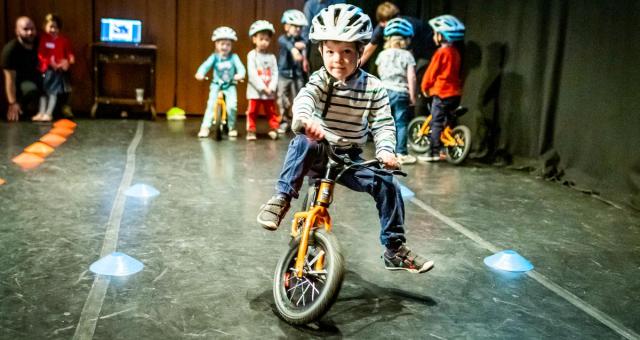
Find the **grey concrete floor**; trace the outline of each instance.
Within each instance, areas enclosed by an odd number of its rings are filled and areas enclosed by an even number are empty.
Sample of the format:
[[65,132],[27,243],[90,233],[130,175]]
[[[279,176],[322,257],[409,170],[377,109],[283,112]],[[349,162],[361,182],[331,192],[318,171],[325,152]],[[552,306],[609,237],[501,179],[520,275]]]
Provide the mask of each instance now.
[[[597,199],[519,172],[478,165],[419,164],[405,167],[410,176],[400,180],[417,195],[406,202],[409,247],[436,261],[436,268],[422,275],[385,271],[380,258],[379,227],[373,201],[366,195],[339,188],[331,211],[348,269],[338,301],[320,323],[307,327],[292,327],[278,319],[272,309],[271,281],[275,265],[288,240],[288,223],[277,232],[267,232],[254,223],[259,206],[270,196],[285,153],[288,141],[263,138],[256,142],[199,140],[195,137],[199,122],[193,119],[182,122],[143,122],[141,140],[134,153],[131,184],[144,183],[156,187],[161,194],[151,201],[126,198],[121,215],[113,217],[120,187],[127,168],[127,153],[138,128],[138,120],[80,120],[76,133],[37,169],[23,172],[9,160],[48,130],[48,126],[28,123],[0,124],[0,177],[8,182],[0,188],[0,339],[125,339],[296,338],[510,339],[602,339],[637,338],[640,328],[640,213],[607,205]],[[91,263],[99,259],[106,241],[146,265],[140,273],[106,281],[104,295],[95,298],[99,280],[88,270]],[[491,270],[481,262],[494,249],[515,249],[535,264],[535,273],[507,274]]]

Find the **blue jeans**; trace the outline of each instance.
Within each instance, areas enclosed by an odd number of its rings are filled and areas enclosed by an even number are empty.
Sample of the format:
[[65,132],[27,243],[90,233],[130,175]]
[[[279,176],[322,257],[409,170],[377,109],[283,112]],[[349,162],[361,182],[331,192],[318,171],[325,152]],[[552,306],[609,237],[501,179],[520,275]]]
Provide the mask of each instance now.
[[[404,204],[398,183],[391,174],[379,174],[367,169],[358,169],[346,171],[337,183],[355,191],[369,193],[375,200],[381,224],[380,242],[388,248],[394,248],[406,242],[404,234]],[[276,186],[277,192],[297,198],[305,176],[310,172],[311,176],[324,173],[326,161],[324,146],[315,141],[309,139],[304,135],[296,135],[289,144],[283,168]],[[346,152],[352,160],[361,160],[360,156],[361,150],[357,147]]]
[[458,106],[461,98],[459,96],[444,98],[434,96],[431,103],[431,113],[432,117],[431,126],[432,131],[431,136],[431,155],[438,155],[442,147],[442,144],[440,140],[440,135],[448,118]]
[[408,155],[407,144],[407,127],[410,119],[408,107],[410,103],[409,98],[409,94],[405,92],[400,92],[389,90],[387,90],[389,97],[391,111],[395,121],[396,133],[396,154]]
[[[237,93],[236,86],[232,85],[227,88],[222,90],[225,96],[225,100],[227,113],[227,123],[229,130],[235,130],[235,126],[237,110]],[[204,127],[210,128],[213,118],[214,112],[213,112],[218,96],[219,86],[213,82],[210,87],[210,91],[205,112],[201,126]]]

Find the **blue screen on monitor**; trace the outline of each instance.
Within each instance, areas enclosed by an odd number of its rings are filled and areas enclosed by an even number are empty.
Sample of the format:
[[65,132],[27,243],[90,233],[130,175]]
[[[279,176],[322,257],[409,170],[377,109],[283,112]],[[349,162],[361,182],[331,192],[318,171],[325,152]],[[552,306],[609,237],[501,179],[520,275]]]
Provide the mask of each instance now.
[[121,19],[109,18],[101,18],[100,40],[103,42],[136,43],[140,43],[141,39],[141,28],[142,24],[140,20]]

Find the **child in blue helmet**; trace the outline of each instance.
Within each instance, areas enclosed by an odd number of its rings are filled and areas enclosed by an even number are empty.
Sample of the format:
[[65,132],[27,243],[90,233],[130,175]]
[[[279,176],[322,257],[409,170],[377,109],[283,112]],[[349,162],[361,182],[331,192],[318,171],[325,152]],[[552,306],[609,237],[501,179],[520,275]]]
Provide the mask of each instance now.
[[460,103],[462,92],[461,67],[462,59],[455,43],[464,40],[465,27],[457,18],[451,15],[442,15],[428,21],[433,30],[433,40],[439,47],[431,59],[429,66],[422,79],[421,90],[425,97],[432,97],[431,106],[431,149],[428,155],[418,157],[420,161],[436,162],[445,157],[441,153],[442,144],[440,140],[440,135],[443,129],[445,121]]
[[[311,171],[321,172],[325,169],[321,165],[325,150],[320,140],[325,140],[332,144],[338,143],[343,139],[357,145],[365,144],[370,132],[374,140],[376,156],[382,165],[388,168],[396,168],[398,164],[395,154],[395,128],[388,102],[387,92],[381,84],[380,80],[359,68],[359,63],[365,44],[371,37],[371,20],[359,7],[345,4],[336,4],[324,9],[313,19],[309,37],[313,43],[318,44],[323,60],[323,67],[311,75],[307,84],[300,92],[293,103],[293,130],[296,134],[289,145],[283,167],[276,185],[276,193],[260,210],[256,221],[265,229],[276,230],[289,209],[291,199],[298,197],[304,177]],[[374,198],[380,220],[380,241],[386,249],[382,257],[387,270],[404,270],[414,273],[423,273],[433,268],[434,262],[425,259],[405,246],[404,204],[399,185],[390,174],[382,174],[366,169],[354,169],[343,173],[337,183],[359,192],[366,192]],[[361,147],[353,147],[346,151],[352,159],[360,159]]]
[[290,124],[292,114],[290,110],[293,102],[293,100],[304,84],[304,70],[308,62],[305,55],[306,45],[301,34],[302,27],[307,26],[308,22],[307,18],[300,10],[290,9],[284,12],[281,20],[284,25],[285,34],[281,35],[278,40],[279,46],[278,66],[279,76],[277,90],[277,102],[281,116],[281,123],[277,133],[285,133]]
[[221,84],[225,96],[227,115],[227,123],[229,130],[229,137],[236,138],[238,134],[235,126],[237,109],[237,90],[234,81],[239,81],[244,79],[246,72],[245,68],[237,54],[232,53],[232,48],[233,42],[237,41],[237,36],[234,30],[226,26],[222,26],[215,29],[212,36],[212,40],[215,44],[215,52],[209,56],[199,68],[196,73],[195,78],[199,80],[204,80],[208,72],[213,68],[213,75],[210,87],[210,91],[204,116],[198,136],[205,139],[209,135],[213,117],[213,111]]
[[415,60],[412,54],[406,49],[414,32],[411,22],[403,18],[395,18],[387,22],[384,31],[384,36],[386,40],[383,51],[377,56],[376,63],[382,84],[388,92],[391,111],[395,120],[396,132],[396,152],[398,160],[401,164],[412,164],[417,161],[416,157],[408,153],[407,144],[407,127],[409,120],[409,106],[415,105],[416,85]]

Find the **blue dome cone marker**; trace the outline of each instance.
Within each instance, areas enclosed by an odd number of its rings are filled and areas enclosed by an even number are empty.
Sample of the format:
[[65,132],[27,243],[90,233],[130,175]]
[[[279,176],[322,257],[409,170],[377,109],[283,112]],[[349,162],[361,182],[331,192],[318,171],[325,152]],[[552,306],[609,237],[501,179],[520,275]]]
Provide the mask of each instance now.
[[117,276],[127,276],[138,272],[143,269],[144,265],[139,261],[132,257],[120,252],[114,252],[94,262],[90,267],[90,270],[94,273],[102,275]]
[[495,269],[513,272],[525,272],[533,269],[534,267],[531,262],[530,262],[515,251],[513,250],[504,250],[493,255],[489,256],[484,259],[484,263],[488,266]]
[[407,187],[401,184],[400,183],[401,194],[403,198],[410,198],[415,196],[414,192],[413,192]]
[[125,191],[125,195],[130,197],[143,198],[150,198],[158,195],[160,192],[153,187],[145,184],[137,184],[132,186]]

